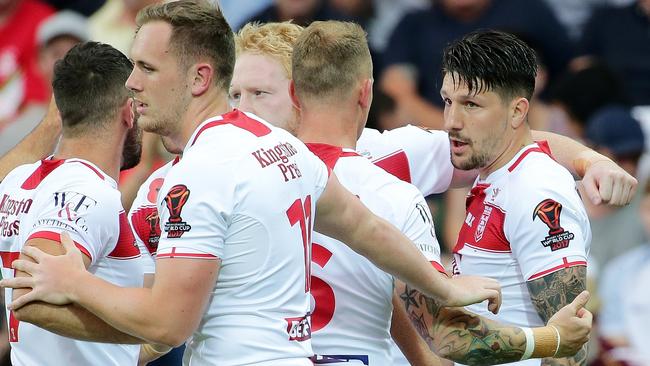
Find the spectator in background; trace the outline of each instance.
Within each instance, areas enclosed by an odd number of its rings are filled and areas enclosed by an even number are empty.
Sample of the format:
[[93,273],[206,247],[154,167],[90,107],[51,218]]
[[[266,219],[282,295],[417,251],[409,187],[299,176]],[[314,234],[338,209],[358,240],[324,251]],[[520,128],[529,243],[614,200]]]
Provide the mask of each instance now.
[[382,89],[396,100],[406,119],[435,128],[442,128],[442,101],[439,94],[441,84],[440,64],[442,57],[442,50],[447,44],[469,32],[481,28],[493,28],[523,34],[539,43],[545,54],[549,56],[547,64],[551,79],[563,69],[570,58],[570,42],[563,28],[545,3],[540,0],[519,1],[515,0],[441,0],[433,2],[429,9],[408,14],[401,21],[391,36],[389,45],[384,55],[385,67],[380,81]]
[[[585,138],[595,150],[612,159],[630,174],[636,177],[639,160],[644,150],[644,136],[639,123],[631,117],[629,109],[619,106],[607,106],[598,111],[589,119],[585,132]],[[590,220],[592,232],[591,257],[601,269],[611,258],[644,242],[646,237],[638,215],[640,197],[638,193],[630,204],[624,207],[604,206],[594,206],[588,200],[584,200]]]
[[569,35],[572,40],[577,41],[581,36],[585,23],[587,22],[595,7],[602,6],[607,4],[619,6],[626,5],[636,0],[544,0],[554,12],[559,21],[566,28]]
[[64,57],[67,52],[77,43],[90,40],[86,17],[71,11],[60,11],[41,23],[36,33],[37,49],[34,59],[37,64],[39,76],[43,79],[46,92],[46,99],[42,101],[34,101],[22,109],[13,122],[5,127],[0,134],[0,155],[5,153],[14,146],[35,127],[45,114],[51,93],[51,86],[54,64],[58,60]]
[[[634,249],[627,251],[615,258],[604,268],[599,290],[602,303],[599,319],[600,340],[602,348],[599,365],[621,365],[622,360],[634,365],[650,365],[650,353],[647,345],[650,338],[647,331],[650,326],[650,299],[647,284],[650,279],[650,244],[647,240]],[[643,223],[646,235],[650,236],[650,182],[646,182],[638,212]]]
[[231,28],[234,30],[241,28],[245,23],[244,22],[252,16],[269,7],[273,2],[273,0],[213,0],[213,2],[217,2]]
[[[429,6],[430,0],[373,0],[375,13],[374,17],[367,25],[368,39],[371,49],[380,55],[385,51],[388,45],[389,38],[392,32],[404,15],[413,11],[426,9]],[[379,64],[373,60],[375,72],[379,71],[383,67],[383,63]]]
[[565,112],[570,132],[569,136],[583,138],[587,123],[596,111],[610,104],[627,105],[627,98],[620,80],[606,65],[599,63],[593,63],[580,70],[571,70],[559,79],[551,91],[551,101]]
[[48,89],[43,79],[38,71],[37,56],[36,32],[40,24],[54,12],[52,8],[37,0],[8,0],[0,2],[0,131],[9,123],[13,122],[17,116],[28,106],[32,103],[45,103],[49,100]]
[[274,3],[244,23],[255,22],[279,22],[293,20],[293,23],[303,26],[308,26],[313,20],[350,20],[340,12],[336,10],[325,0],[275,0]]
[[128,56],[133,38],[136,28],[135,17],[139,10],[151,4],[161,2],[158,0],[107,0],[105,4],[94,14],[90,18],[90,27],[91,35],[93,40],[109,44],[122,52]]
[[632,4],[624,7],[607,6],[595,11],[585,27],[578,51],[579,58],[574,61],[572,66],[579,68],[596,60],[602,61],[620,76],[625,90],[633,105],[650,105],[650,0],[638,0]]
[[105,4],[105,0],[44,0],[49,4],[55,8],[59,10],[71,10],[79,13],[84,16],[89,17]]

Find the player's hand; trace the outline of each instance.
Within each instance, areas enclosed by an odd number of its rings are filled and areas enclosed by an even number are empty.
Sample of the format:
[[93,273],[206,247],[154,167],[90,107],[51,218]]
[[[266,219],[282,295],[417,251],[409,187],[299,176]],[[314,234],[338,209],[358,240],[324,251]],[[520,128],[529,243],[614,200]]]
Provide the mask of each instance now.
[[470,304],[479,303],[488,300],[488,308],[492,313],[497,314],[501,304],[501,289],[500,284],[496,280],[484,277],[465,275],[459,275],[448,279],[451,286],[446,300],[443,300],[443,305],[453,307],[465,306]]
[[81,253],[67,233],[61,233],[61,242],[65,251],[64,255],[54,256],[46,253],[32,246],[25,246],[22,251],[23,254],[32,258],[34,262],[19,259],[13,262],[12,267],[31,275],[31,277],[17,277],[0,281],[0,286],[7,288],[29,288],[33,290],[15,299],[9,306],[9,310],[15,310],[33,301],[41,301],[57,305],[63,305],[73,302],[72,291],[75,285],[75,274],[87,272],[86,271]]
[[560,344],[558,352],[555,357],[567,357],[575,355],[589,339],[592,323],[592,314],[587,310],[584,307],[590,297],[589,292],[583,291],[572,302],[561,309],[549,319],[548,324],[556,327],[560,334]]
[[585,191],[591,202],[596,205],[603,203],[620,206],[628,204],[633,199],[636,189],[638,183],[636,179],[612,161],[603,159],[592,163],[587,167],[582,181]]

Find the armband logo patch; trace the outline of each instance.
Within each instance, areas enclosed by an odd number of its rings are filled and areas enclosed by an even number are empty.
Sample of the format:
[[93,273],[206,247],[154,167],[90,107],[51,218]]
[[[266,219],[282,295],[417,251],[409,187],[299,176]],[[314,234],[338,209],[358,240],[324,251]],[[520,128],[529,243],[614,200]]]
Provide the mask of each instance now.
[[181,218],[181,214],[182,210],[188,199],[191,191],[184,185],[180,184],[172,187],[165,197],[165,203],[170,215],[164,227],[165,232],[167,232],[167,238],[179,238],[186,232],[191,230],[191,226]]
[[562,205],[558,202],[551,199],[545,199],[538,204],[534,210],[533,215],[533,222],[538,217],[549,229],[548,235],[540,243],[545,247],[550,247],[552,252],[554,251],[568,247],[570,241],[574,239],[574,234],[566,230],[561,226],[560,219],[562,209]]

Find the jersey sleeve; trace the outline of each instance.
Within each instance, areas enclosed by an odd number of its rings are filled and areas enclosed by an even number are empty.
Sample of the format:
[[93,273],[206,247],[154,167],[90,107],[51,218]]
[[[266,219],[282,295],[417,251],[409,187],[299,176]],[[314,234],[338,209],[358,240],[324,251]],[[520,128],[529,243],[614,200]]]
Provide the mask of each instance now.
[[178,164],[171,168],[160,191],[157,207],[159,212],[161,231],[156,259],[171,258],[214,259],[224,258],[225,240],[233,211],[236,184],[237,164],[233,162],[223,162],[207,164],[199,159],[201,155],[184,156]]
[[157,172],[141,186],[134,202],[128,216],[135,239],[135,241],[141,254],[141,259],[145,273],[155,273],[155,257],[161,232],[158,211],[156,204],[158,193],[164,181],[164,175],[155,175]]
[[[510,200],[517,200],[508,206],[514,207],[513,212],[507,215],[505,224],[506,236],[510,243],[512,251],[518,262],[524,279],[528,281],[537,279],[562,269],[578,265],[587,265],[587,250],[590,240],[589,222],[577,192],[571,188],[572,182],[565,182],[569,179],[567,171],[567,177],[551,176],[543,181],[539,179],[535,182],[516,182],[519,187],[527,184],[528,187],[523,194],[510,196]],[[553,188],[548,182],[552,182]]]
[[35,224],[27,235],[27,240],[34,239],[47,239],[60,242],[60,236],[61,232],[67,232],[80,250],[91,259],[91,265],[112,251],[118,241],[123,224],[120,215],[124,216],[119,197],[119,192],[107,187],[73,186],[63,186],[54,192],[51,197],[45,197],[50,201],[38,215]]
[[435,233],[435,229],[431,213],[427,203],[420,193],[413,187],[412,199],[410,200],[410,204],[406,207],[407,211],[405,216],[405,220],[401,229],[402,233],[412,241],[425,257],[438,271],[444,274],[445,270],[441,263],[440,252],[440,247]]
[[454,168],[451,163],[449,142],[447,134],[442,131],[426,129],[410,125],[385,132],[386,137],[399,145],[407,157],[410,171],[411,179],[410,183],[414,185],[421,191],[424,196],[444,192],[449,189],[453,175]]

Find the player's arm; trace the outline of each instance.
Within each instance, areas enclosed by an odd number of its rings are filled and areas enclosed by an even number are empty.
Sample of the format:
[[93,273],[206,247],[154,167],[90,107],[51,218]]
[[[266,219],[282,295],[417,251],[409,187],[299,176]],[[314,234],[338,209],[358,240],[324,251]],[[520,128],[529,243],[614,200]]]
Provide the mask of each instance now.
[[66,254],[53,256],[31,246],[23,249],[24,253],[39,264],[24,260],[14,261],[13,268],[33,274],[31,278],[26,277],[2,280],[2,287],[29,287],[35,289],[13,302],[9,307],[16,310],[35,300],[40,300],[55,304],[75,303],[85,308],[116,329],[151,343],[175,347],[183,344],[198,326],[220,269],[220,259],[210,259],[165,258],[157,260],[155,280],[152,288],[121,288],[93,275],[86,270],[83,264],[82,255],[67,234],[61,234],[61,242]]
[[638,181],[607,157],[570,138],[549,132],[537,131],[532,131],[533,139],[538,140],[544,140],[548,142],[555,159],[575,176],[581,178],[589,199],[595,204],[606,203],[614,205],[626,205],[633,199]]
[[394,292],[392,301],[393,307],[390,332],[392,338],[398,346],[410,364],[414,366],[418,366],[422,365],[433,366],[442,365],[440,360],[429,348],[427,344],[412,324],[397,292]]
[[[446,308],[441,306],[434,300],[425,296],[417,290],[400,283],[396,283],[396,288],[402,301],[400,306],[405,309],[412,323],[431,350],[441,357],[467,365],[482,364],[498,364],[520,361],[527,347],[527,337],[521,328],[502,324],[469,312],[461,308]],[[550,327],[551,324],[557,328],[562,336],[557,356],[574,355],[588,339],[591,323],[591,314],[583,308],[589,297],[586,292],[565,307],[549,320],[546,327],[532,328],[534,346],[530,358],[553,357],[557,346],[555,330]]]
[[[526,282],[529,290],[532,302],[541,318],[545,321],[548,321],[554,313],[567,304],[575,299],[586,287],[586,266],[578,265],[557,271],[540,278]],[[575,356],[563,359],[544,359],[541,365],[586,365],[587,349],[586,344]]]
[[[633,199],[638,181],[610,159],[599,153],[570,138],[549,132],[531,130],[534,141],[547,140],[555,159],[575,176],[581,179],[590,200],[595,204],[606,203],[614,205],[626,205]],[[475,170],[466,171],[454,169],[450,187],[457,188],[471,185],[479,173]]]
[[[61,305],[54,305],[38,301],[30,303],[14,311],[14,315],[18,320],[30,323],[52,332],[66,337],[88,341],[127,344],[142,343],[142,340],[119,331],[109,325],[85,309],[75,304]],[[59,255],[63,253],[63,248],[59,242],[46,239],[30,239],[24,245],[38,248],[44,252],[54,255]],[[14,289],[12,298],[17,299],[28,293],[31,289]],[[83,262],[86,268],[90,265],[90,258],[83,253]],[[18,270],[15,277],[24,277],[29,275]],[[33,261],[30,257],[21,254],[19,259]]]
[[47,113],[41,122],[22,140],[12,149],[0,158],[0,181],[4,179],[9,172],[20,165],[33,162],[44,157],[53,152],[58,141],[61,130],[61,119],[53,97],[51,98]]
[[490,310],[497,312],[500,302],[500,287],[496,281],[479,277],[465,277],[450,279],[437,272],[411,242],[391,224],[373,214],[354,196],[340,185],[334,174],[331,174],[324,191],[318,201],[316,207],[315,230],[345,243],[358,253],[366,257],[380,268],[413,285],[428,295],[449,306],[461,306],[490,299]]

